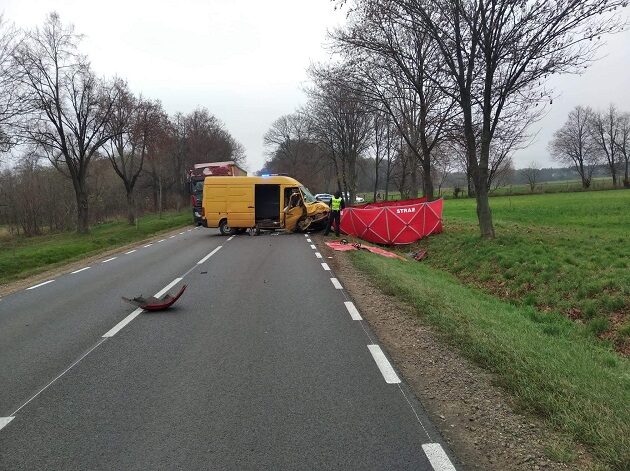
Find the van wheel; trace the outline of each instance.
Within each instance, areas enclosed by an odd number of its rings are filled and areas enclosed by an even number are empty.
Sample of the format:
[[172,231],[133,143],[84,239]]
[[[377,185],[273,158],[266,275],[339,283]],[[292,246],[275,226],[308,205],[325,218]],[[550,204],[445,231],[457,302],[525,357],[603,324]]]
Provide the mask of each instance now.
[[222,219],[219,225],[219,227],[220,233],[225,236],[228,235],[232,235],[234,234],[234,230],[229,227],[226,219]]

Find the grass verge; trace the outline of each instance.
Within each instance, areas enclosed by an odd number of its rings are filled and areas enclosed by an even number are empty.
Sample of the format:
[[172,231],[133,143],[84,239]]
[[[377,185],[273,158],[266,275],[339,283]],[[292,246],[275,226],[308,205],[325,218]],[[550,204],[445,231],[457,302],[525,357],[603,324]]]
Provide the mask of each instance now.
[[500,384],[513,394],[520,406],[544,417],[556,428],[589,447],[595,456],[614,469],[630,469],[630,362],[605,347],[585,338],[571,321],[558,314],[542,313],[531,306],[516,306],[494,298],[475,289],[461,285],[454,277],[420,263],[391,260],[363,253],[353,253],[351,258],[356,267],[366,273],[386,292],[410,304],[423,320],[431,324],[466,355],[495,374]]
[[137,226],[129,226],[126,221],[117,221],[93,226],[90,233],[86,235],[80,235],[76,233],[62,233],[33,237],[17,237],[0,241],[0,283],[5,283],[26,277],[56,266],[65,263],[144,239],[155,234],[192,223],[190,211],[183,212],[166,212],[161,219],[156,215],[147,215],[138,219]]

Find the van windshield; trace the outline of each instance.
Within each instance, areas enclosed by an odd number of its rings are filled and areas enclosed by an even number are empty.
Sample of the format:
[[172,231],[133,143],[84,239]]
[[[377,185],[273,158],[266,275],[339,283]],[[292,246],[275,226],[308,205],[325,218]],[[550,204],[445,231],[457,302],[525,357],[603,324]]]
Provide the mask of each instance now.
[[304,199],[306,203],[315,203],[316,199],[315,198],[307,188],[301,185],[300,189],[302,193]]

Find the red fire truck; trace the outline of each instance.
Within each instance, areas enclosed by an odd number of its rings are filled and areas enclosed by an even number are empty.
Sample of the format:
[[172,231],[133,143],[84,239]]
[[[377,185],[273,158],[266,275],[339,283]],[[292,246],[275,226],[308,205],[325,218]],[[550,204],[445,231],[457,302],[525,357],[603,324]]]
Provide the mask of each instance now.
[[201,211],[204,182],[205,178],[211,176],[247,176],[247,172],[241,168],[233,161],[225,161],[221,162],[215,162],[194,164],[193,168],[188,173],[189,190],[191,195],[191,201],[194,220],[197,225],[201,225]]

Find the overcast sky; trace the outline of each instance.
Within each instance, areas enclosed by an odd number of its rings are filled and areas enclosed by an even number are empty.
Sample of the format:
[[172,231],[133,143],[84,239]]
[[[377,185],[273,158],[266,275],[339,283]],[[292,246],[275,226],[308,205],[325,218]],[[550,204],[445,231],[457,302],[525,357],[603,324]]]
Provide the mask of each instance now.
[[[327,56],[322,47],[327,30],[343,23],[343,14],[334,11],[331,0],[180,0],[176,1],[112,0],[107,1],[77,0],[1,0],[0,9],[6,18],[24,28],[42,24],[47,13],[54,10],[59,13],[63,22],[75,24],[77,31],[86,35],[81,49],[89,56],[96,71],[105,76],[116,75],[127,79],[132,89],[151,98],[160,99],[169,113],[188,112],[201,105],[223,121],[233,136],[245,146],[249,171],[259,170],[264,162],[263,136],[275,119],[294,110],[306,101],[302,89],[306,79],[305,70],[311,62],[324,60]],[[545,118],[532,128],[539,133],[532,145],[515,156],[516,167],[524,167],[532,160],[543,166],[552,165],[545,147],[553,131],[563,123],[568,112],[578,104],[602,108],[613,102],[623,109],[630,111],[630,30],[608,40],[600,55],[605,56],[583,75],[554,78],[556,97]]]

